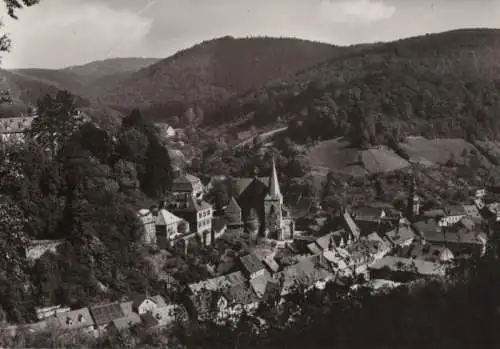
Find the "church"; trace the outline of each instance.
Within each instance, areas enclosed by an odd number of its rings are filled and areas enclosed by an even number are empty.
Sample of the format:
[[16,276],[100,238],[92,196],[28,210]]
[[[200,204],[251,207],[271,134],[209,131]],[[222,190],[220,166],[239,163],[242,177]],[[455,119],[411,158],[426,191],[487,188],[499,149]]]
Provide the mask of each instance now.
[[229,222],[228,227],[238,228],[243,227],[247,233],[256,238],[261,237],[277,240],[288,240],[293,238],[293,234],[295,227],[289,211],[284,204],[283,196],[281,192],[276,168],[274,159],[273,158],[271,173],[269,177],[237,178],[235,184],[236,195],[230,201],[225,210],[225,215]]

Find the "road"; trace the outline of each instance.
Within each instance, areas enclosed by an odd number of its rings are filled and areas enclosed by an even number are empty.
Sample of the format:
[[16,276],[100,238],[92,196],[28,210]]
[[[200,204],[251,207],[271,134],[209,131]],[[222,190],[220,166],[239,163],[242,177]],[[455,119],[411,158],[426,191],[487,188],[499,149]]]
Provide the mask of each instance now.
[[[262,133],[258,135],[262,140],[264,140],[277,134],[287,130],[289,128],[287,127],[283,127],[276,129]],[[253,136],[249,138],[244,140],[236,145],[236,147],[241,147],[250,144],[254,141],[255,136]]]

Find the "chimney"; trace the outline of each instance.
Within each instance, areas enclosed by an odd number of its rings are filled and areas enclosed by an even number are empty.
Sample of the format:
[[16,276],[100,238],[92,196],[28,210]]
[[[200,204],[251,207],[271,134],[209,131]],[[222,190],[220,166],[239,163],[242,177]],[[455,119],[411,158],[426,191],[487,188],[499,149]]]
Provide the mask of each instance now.
[[155,205],[154,205],[150,207],[150,211],[154,217],[157,217],[158,216],[158,212],[159,210],[157,206]]

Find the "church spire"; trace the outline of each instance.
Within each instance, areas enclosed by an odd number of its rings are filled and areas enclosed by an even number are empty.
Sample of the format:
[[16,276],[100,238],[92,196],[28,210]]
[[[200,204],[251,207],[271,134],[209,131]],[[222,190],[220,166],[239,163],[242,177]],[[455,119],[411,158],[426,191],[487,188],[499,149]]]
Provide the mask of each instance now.
[[269,180],[269,196],[272,198],[281,198],[282,196],[279,185],[277,173],[276,169],[274,156],[273,155],[272,162],[272,171]]

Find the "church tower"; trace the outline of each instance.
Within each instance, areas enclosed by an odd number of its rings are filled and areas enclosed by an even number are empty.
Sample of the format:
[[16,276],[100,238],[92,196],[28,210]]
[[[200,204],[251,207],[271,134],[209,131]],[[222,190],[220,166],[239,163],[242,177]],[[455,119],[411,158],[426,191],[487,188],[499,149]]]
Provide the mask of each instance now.
[[273,156],[271,174],[269,180],[269,191],[264,201],[265,215],[265,224],[266,238],[270,233],[273,238],[282,239],[283,229],[283,197],[281,193],[274,159]]
[[420,213],[420,199],[417,194],[416,191],[416,181],[415,176],[412,176],[411,184],[410,184],[408,201],[407,210],[407,218],[411,221],[413,221]]

